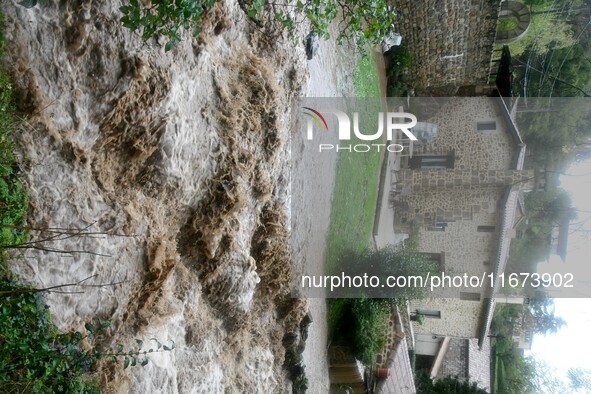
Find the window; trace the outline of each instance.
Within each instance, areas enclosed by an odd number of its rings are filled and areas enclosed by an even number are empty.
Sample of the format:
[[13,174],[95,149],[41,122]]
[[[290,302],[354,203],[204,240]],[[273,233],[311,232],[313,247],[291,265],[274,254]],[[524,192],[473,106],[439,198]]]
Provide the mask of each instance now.
[[429,259],[436,263],[438,267],[442,270],[444,269],[445,257],[445,253],[443,252],[439,253],[419,252],[420,255],[424,256]]
[[474,292],[460,292],[460,300],[473,301],[480,301],[480,297],[481,297],[480,293]]
[[453,154],[448,155],[416,155],[409,159],[409,164],[411,169],[454,169],[454,164],[455,158]]
[[480,121],[482,122],[477,122],[477,130],[480,131],[495,131],[496,129],[496,122],[494,121]]
[[448,223],[446,222],[438,222],[434,225],[426,227],[428,231],[445,231],[446,227],[447,229]]
[[478,226],[477,229],[478,232],[494,232],[495,230],[495,226],[485,225],[481,226]]
[[424,315],[425,317],[434,318],[441,318],[441,312],[439,311],[423,309],[417,309],[416,312],[417,315]]

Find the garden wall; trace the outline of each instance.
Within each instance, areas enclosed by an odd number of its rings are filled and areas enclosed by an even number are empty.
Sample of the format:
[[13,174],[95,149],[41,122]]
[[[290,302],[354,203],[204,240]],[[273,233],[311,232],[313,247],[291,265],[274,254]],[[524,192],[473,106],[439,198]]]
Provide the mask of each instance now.
[[427,93],[442,96],[452,96],[460,86],[487,84],[490,71],[491,59],[495,38],[500,2],[499,0],[394,0],[397,11],[395,26],[403,37],[402,43],[410,50],[413,56],[413,63],[407,80],[415,88],[417,96]]

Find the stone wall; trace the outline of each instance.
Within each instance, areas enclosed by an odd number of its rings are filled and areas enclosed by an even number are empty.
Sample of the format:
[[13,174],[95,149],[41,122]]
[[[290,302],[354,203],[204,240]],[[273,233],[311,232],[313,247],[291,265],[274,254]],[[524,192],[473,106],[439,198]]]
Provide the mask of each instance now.
[[396,0],[392,2],[398,11],[394,25],[403,37],[403,44],[413,53],[413,65],[409,74],[410,83],[417,88],[417,95],[423,95],[423,90],[438,95],[453,95],[459,86],[486,84],[489,76],[493,47],[500,4],[500,0]]
[[[473,97],[463,98],[458,97],[447,100],[437,99],[438,106],[435,115],[424,115],[418,114],[418,120],[436,124],[438,128],[437,135],[430,144],[415,144],[413,149],[414,155],[429,154],[443,154],[453,152],[455,157],[454,169],[465,170],[494,170],[509,169],[512,163],[516,147],[507,131],[500,104],[496,98],[482,97]],[[477,129],[479,122],[495,122],[496,130],[481,131]]]
[[468,377],[469,369],[468,363],[469,351],[469,340],[467,339],[451,338],[449,344],[448,349],[446,353],[437,377],[442,378],[448,376],[456,376],[461,379],[465,379]]
[[[453,157],[453,168],[445,169],[404,169],[398,172],[396,189],[393,202],[396,212],[396,224],[400,225],[413,222],[422,226],[433,226],[439,222],[451,222],[465,220],[474,220],[474,216],[483,213],[493,214],[497,212],[497,206],[506,187],[512,185],[520,185],[525,189],[529,188],[534,174],[530,171],[515,170],[517,148],[508,130],[497,99],[483,97],[446,99],[438,99],[436,114],[424,119],[419,116],[419,121],[426,121],[437,125],[437,134],[430,143],[415,143],[413,150],[413,159],[431,155]],[[478,122],[493,122],[496,126],[494,130],[479,131]]]
[[386,334],[385,342],[384,346],[381,351],[377,356],[375,362],[375,366],[379,368],[386,368],[390,367],[391,360],[388,359],[392,351],[396,349],[396,347],[404,336],[405,336],[401,328],[401,324],[398,320],[397,312],[393,310],[390,316],[388,323],[388,328]]
[[415,334],[424,334],[440,336],[447,336],[459,338],[472,338],[476,337],[480,326],[480,319],[483,314],[482,302],[473,301],[466,301],[455,298],[427,298],[411,302],[411,312],[421,309],[427,309],[441,312],[441,318],[429,317],[425,317],[423,325],[414,322],[412,323]]
[[479,388],[490,391],[490,358],[491,360],[490,338],[486,338],[482,345],[482,350],[478,346],[478,339],[469,339],[469,365],[468,378],[470,382],[476,382]]
[[448,376],[456,376],[462,381],[467,381],[477,383],[478,387],[490,391],[490,341],[488,338],[484,341],[482,350],[478,348],[478,339],[469,339],[451,338],[441,367],[436,378],[442,378]]
[[[498,253],[500,228],[505,194],[510,186],[521,185],[528,189],[533,172],[516,170],[518,152],[515,142],[495,100],[484,98],[452,98],[441,105],[439,111],[428,120],[438,126],[437,136],[429,143],[417,144],[412,157],[444,155],[453,150],[454,158],[452,168],[426,168],[401,170],[398,174],[396,189],[393,198],[396,219],[402,226],[411,225],[418,233],[419,252],[440,254],[441,268],[449,276],[462,275],[476,276],[485,282],[479,287],[447,285],[445,289],[436,289],[428,299],[412,302],[412,309],[423,309],[440,312],[440,317],[426,317],[423,325],[414,325],[416,333],[461,338],[474,338],[478,336],[484,313],[483,302],[490,285],[488,274],[493,270]],[[480,131],[477,127],[477,122],[495,122],[496,126],[491,130]],[[461,292],[468,292],[465,298],[460,300]]]

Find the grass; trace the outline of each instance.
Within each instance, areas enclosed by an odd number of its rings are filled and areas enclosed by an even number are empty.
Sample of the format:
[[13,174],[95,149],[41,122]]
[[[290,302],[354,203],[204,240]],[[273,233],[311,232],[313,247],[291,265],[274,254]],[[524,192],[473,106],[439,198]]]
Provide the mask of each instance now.
[[[377,201],[377,194],[381,154],[374,149],[366,153],[355,153],[343,152],[339,154],[331,212],[331,220],[327,239],[326,260],[326,267],[328,272],[336,270],[339,258],[346,250],[362,251],[368,247],[372,232]],[[367,125],[369,131],[377,129],[377,112],[381,111],[380,101],[375,99],[380,97],[380,92],[375,61],[372,55],[368,54],[358,60],[354,78],[355,93],[357,97],[375,98],[358,103],[368,105],[360,114],[360,124]],[[357,139],[353,135],[351,144],[366,143]]]
[[367,97],[376,98],[380,96],[379,78],[377,72],[377,66],[373,57],[367,50],[359,59],[358,59],[354,76],[354,85],[356,97]]
[[497,27],[497,31],[506,31],[511,30],[517,27],[519,23],[518,19],[516,17],[513,17],[509,18],[499,19]]
[[[373,149],[366,153],[350,153],[343,150],[339,155],[331,209],[331,217],[327,240],[325,269],[329,273],[337,273],[345,267],[340,265],[346,261],[346,256],[356,255],[361,256],[370,246],[377,203],[380,165],[383,153]],[[378,353],[383,350],[392,308],[396,300],[388,299],[349,298],[347,299],[330,299],[328,303],[327,320],[330,338],[336,343],[347,344],[356,358],[369,365],[373,364]],[[379,81],[376,64],[373,56],[368,54],[358,59],[354,76],[354,84],[356,96],[355,109],[360,118],[359,125],[371,130],[376,130],[378,121],[377,114],[382,111]],[[352,136],[351,145],[366,143]],[[346,268],[351,269],[354,263],[350,262]]]
[[[368,248],[373,228],[377,199],[381,153],[373,150],[366,153],[355,153],[343,152],[339,154],[331,211],[331,220],[327,238],[326,259],[325,263],[327,272],[334,272],[338,270],[339,258],[349,251],[361,252]],[[334,338],[339,330],[342,337],[347,337],[352,344],[354,353],[370,365],[383,342],[382,338],[375,337],[383,334],[384,323],[389,315],[383,308],[376,307],[368,309],[373,312],[361,317],[354,313],[360,309],[359,303],[363,300],[341,299],[331,299],[328,303],[328,316],[329,335]],[[360,123],[375,130],[377,126],[376,113],[381,111],[380,101],[375,99],[380,97],[379,81],[375,59],[367,52],[366,56],[359,57],[354,75],[354,84],[356,97],[375,98],[356,102],[360,105],[368,105],[363,111],[356,109],[360,114]],[[352,319],[349,327],[343,327],[343,320]],[[351,144],[365,143],[353,137]]]

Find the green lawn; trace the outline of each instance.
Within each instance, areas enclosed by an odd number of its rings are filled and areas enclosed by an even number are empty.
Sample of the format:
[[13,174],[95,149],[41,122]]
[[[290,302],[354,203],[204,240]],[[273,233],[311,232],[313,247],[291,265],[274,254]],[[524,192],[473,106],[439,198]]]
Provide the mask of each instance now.
[[[372,234],[376,205],[379,171],[381,154],[375,150],[365,153],[355,153],[343,152],[339,153],[336,178],[331,211],[331,220],[327,239],[326,262],[327,272],[336,271],[339,258],[345,251],[351,249],[360,251],[368,247],[369,241]],[[356,97],[363,97],[380,98],[379,82],[374,58],[369,53],[358,60],[354,78]],[[367,125],[368,129],[377,129],[377,114],[381,109],[379,100],[370,100],[358,103],[366,106],[365,111],[360,111],[360,124]],[[353,137],[350,144],[366,143]]]
[[371,97],[373,98],[380,97],[379,78],[377,72],[377,68],[374,57],[367,50],[367,52],[358,59],[354,77],[355,97]]
[[491,351],[491,370],[492,374],[491,379],[493,383],[493,389],[492,394],[507,394],[506,384],[505,379],[505,368],[503,360],[496,354],[496,345],[493,344]]

